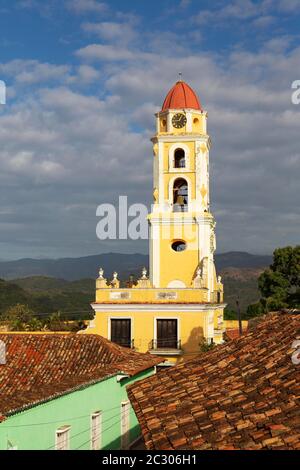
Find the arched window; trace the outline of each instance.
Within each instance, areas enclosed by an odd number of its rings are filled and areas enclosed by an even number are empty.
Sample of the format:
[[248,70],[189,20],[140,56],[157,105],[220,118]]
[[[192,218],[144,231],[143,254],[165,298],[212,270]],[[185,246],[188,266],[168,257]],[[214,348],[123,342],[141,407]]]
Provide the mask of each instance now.
[[183,149],[179,148],[175,150],[174,157],[174,167],[177,168],[185,168],[186,164],[185,157],[185,153]]
[[188,210],[188,185],[185,179],[181,178],[179,178],[175,180],[173,187],[173,208],[174,212],[184,212]]
[[178,240],[174,242],[173,242],[171,246],[174,251],[178,252],[185,251],[186,247],[186,242],[182,240]]

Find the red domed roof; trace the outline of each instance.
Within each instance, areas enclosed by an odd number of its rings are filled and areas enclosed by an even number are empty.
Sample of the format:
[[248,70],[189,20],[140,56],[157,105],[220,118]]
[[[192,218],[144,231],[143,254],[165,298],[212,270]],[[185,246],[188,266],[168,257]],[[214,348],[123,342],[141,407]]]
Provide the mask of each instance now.
[[202,110],[200,102],[196,94],[190,86],[186,83],[182,81],[178,81],[172,88],[168,93],[165,99],[162,107],[162,111],[169,109],[176,109],[189,108],[193,109]]

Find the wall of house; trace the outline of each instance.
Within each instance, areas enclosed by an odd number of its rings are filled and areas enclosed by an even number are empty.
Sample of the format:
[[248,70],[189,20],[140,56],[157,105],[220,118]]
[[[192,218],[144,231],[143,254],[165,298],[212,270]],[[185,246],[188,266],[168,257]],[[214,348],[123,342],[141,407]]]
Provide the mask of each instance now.
[[[60,426],[70,425],[70,450],[91,450],[91,415],[95,412],[102,410],[102,449],[121,449],[121,403],[128,400],[126,390],[127,385],[153,374],[154,368],[143,372],[130,379],[125,379],[118,383],[116,375],[98,383],[60,397],[9,417],[0,424],[0,450],[5,450],[11,447],[21,450],[55,450],[55,443],[56,431]],[[130,442],[134,441],[140,434],[139,425],[131,405],[129,422],[130,428]]]
[[[200,311],[200,304],[199,311],[185,311],[179,312],[175,310],[165,311],[159,311],[159,306],[151,311],[143,310],[139,310],[139,306],[128,305],[128,311],[118,311],[116,305],[116,311],[106,312],[97,312],[94,320],[84,332],[86,334],[98,334],[106,338],[110,339],[110,322],[111,318],[124,318],[131,319],[131,339],[134,340],[134,346],[138,352],[147,352],[151,347],[151,340],[156,339],[155,328],[157,319],[166,318],[178,319],[178,339],[181,340],[181,347],[184,355],[194,354],[201,351],[200,347],[203,337],[208,338],[214,336],[214,342],[218,343],[222,342],[222,332],[216,337],[215,331],[223,320],[223,311],[221,308],[213,310],[208,307],[204,310]],[[181,360],[181,356],[176,355],[168,355],[168,359],[172,362]]]

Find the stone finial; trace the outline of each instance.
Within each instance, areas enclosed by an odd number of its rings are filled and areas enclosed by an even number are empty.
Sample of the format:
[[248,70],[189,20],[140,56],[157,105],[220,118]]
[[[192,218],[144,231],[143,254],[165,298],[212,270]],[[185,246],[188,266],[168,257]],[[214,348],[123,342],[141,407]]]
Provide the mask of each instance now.
[[192,282],[192,286],[195,288],[201,288],[202,286],[202,270],[200,266],[198,266],[196,270],[196,274]]
[[100,289],[108,287],[107,285],[107,281],[104,277],[104,271],[102,267],[100,267],[99,270],[99,275],[97,279],[96,280],[96,286],[99,290]]
[[220,283],[222,282],[222,277],[219,275],[217,279],[219,284]]
[[118,278],[118,274],[117,272],[113,272],[113,278],[111,282],[111,286],[114,288],[119,288],[119,283],[120,285]]
[[100,280],[104,279],[104,275],[103,277],[104,273],[104,271],[102,267],[100,267],[99,272],[99,279],[102,279]]
[[147,274],[147,269],[144,267],[142,270],[142,275],[138,281],[136,286],[134,287],[141,288],[150,288],[151,286],[150,280],[148,279]]
[[142,278],[140,279],[146,280],[147,278],[147,269],[144,267],[142,270]]

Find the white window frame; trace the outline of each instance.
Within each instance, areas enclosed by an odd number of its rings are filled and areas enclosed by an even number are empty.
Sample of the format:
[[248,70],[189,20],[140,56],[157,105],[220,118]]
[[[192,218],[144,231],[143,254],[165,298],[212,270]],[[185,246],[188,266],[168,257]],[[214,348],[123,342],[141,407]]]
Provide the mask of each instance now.
[[[174,144],[169,148],[169,172],[172,173],[179,173],[190,172],[190,147],[182,142],[179,142]],[[181,168],[175,168],[175,150],[180,149],[184,150],[185,154],[185,167]]]
[[161,317],[163,316],[157,316],[159,317],[154,317],[154,338],[153,338],[157,344],[157,320],[176,320],[177,322],[177,344],[180,340],[181,342],[181,330],[180,317],[167,316]]
[[[121,404],[121,418],[120,422],[121,440],[121,449],[126,450],[124,449],[128,449],[130,442],[130,403],[127,399],[127,401],[122,401]],[[125,426],[124,424],[123,417],[125,420]]]
[[[102,411],[97,411],[91,414],[91,450],[101,450],[102,448]],[[94,420],[96,420],[96,427],[94,427]],[[94,432],[96,432],[96,436],[94,436]]]
[[134,321],[133,317],[127,316],[109,316],[107,320],[108,320],[107,328],[108,330],[108,338],[111,342],[111,320],[130,320],[130,342],[132,345],[133,337],[134,325]]
[[[55,449],[58,450],[70,450],[70,432],[71,426],[69,425],[64,425],[57,429],[55,433]],[[64,435],[65,435],[64,446],[64,448],[60,448],[60,445],[59,438]]]

